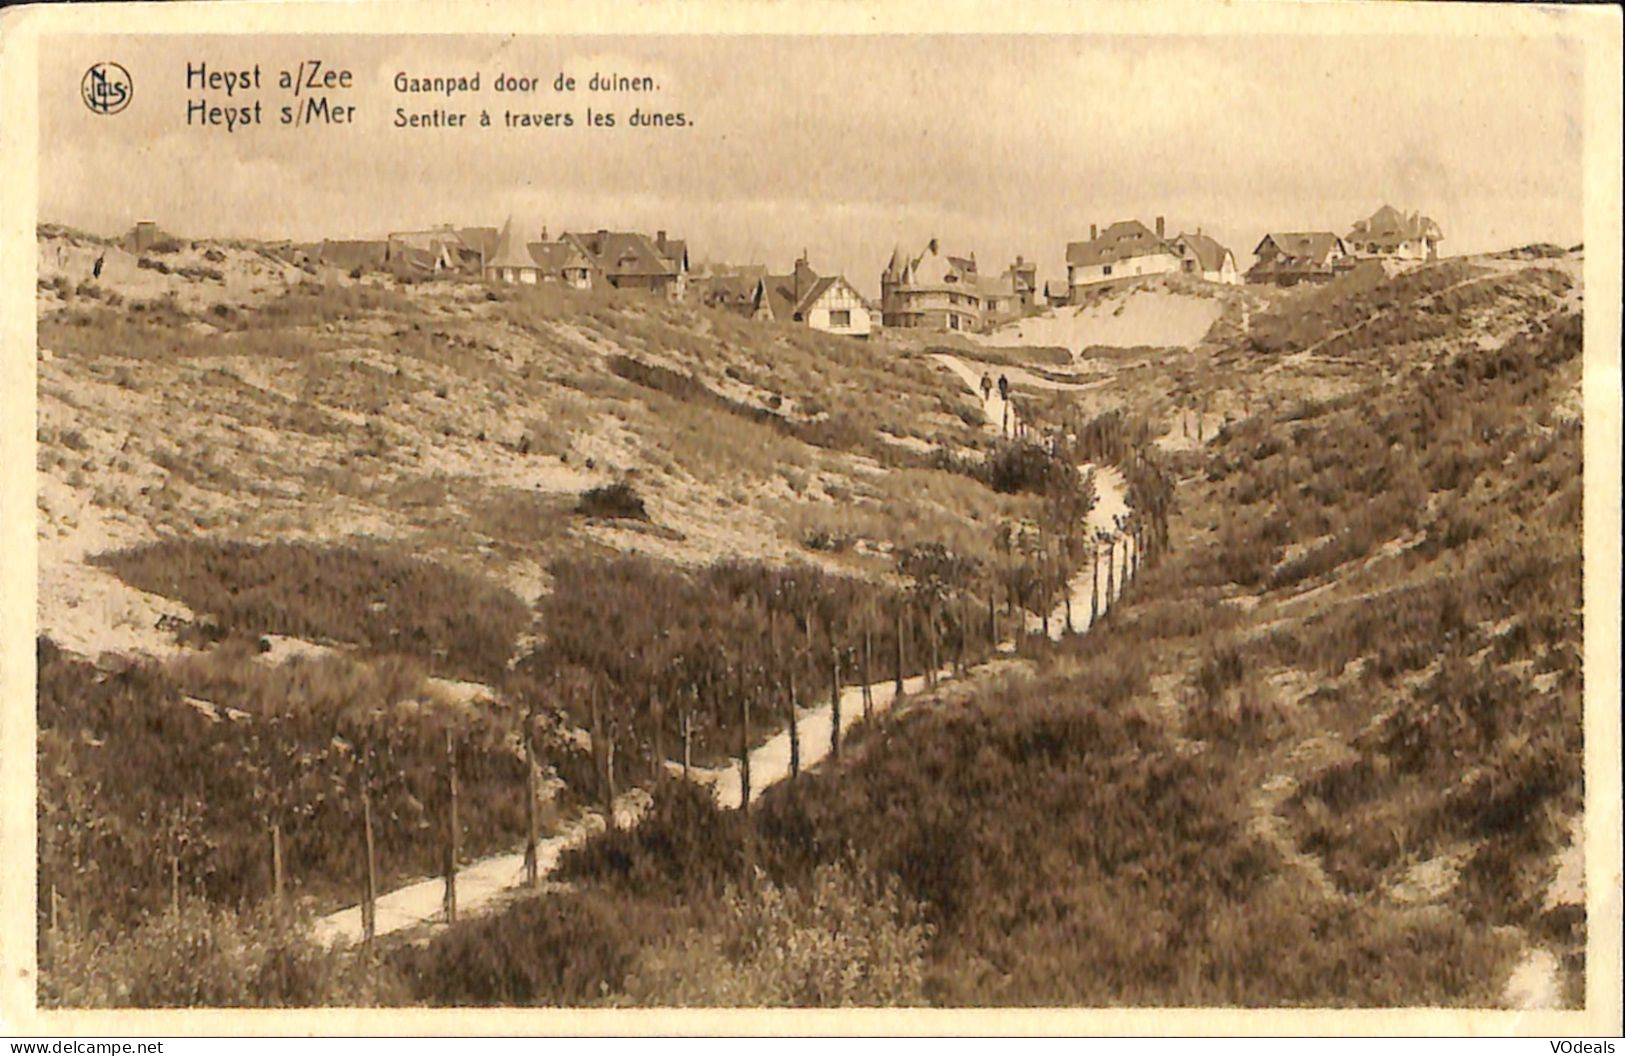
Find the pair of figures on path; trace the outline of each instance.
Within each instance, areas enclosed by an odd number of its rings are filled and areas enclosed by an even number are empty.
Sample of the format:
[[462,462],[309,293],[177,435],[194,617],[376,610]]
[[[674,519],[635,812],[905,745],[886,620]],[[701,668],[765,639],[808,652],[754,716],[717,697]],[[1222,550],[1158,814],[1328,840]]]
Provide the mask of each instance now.
[[[993,383],[989,374],[984,373],[980,383],[984,398],[984,402],[991,399],[991,391],[993,387]],[[1000,374],[997,384],[1001,399],[1008,401],[1009,384],[1006,375]]]

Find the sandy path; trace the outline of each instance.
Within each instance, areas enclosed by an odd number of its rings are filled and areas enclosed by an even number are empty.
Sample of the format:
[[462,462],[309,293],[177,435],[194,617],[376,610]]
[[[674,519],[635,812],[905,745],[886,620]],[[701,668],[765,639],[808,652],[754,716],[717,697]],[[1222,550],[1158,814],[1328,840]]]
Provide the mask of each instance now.
[[[1117,534],[1117,519],[1127,515],[1126,484],[1120,472],[1113,466],[1098,467],[1085,463],[1078,467],[1081,473],[1095,473],[1096,501],[1086,521],[1091,531]],[[989,398],[981,399],[981,372],[957,356],[936,352],[932,357],[960,379],[978,399],[988,430],[1003,435],[1012,435],[1017,431],[1018,419],[1013,405],[1002,399],[995,388]],[[1056,641],[1067,633],[1066,609],[1069,596],[1072,608],[1072,628],[1079,633],[1090,628],[1090,610],[1094,589],[1094,571],[1073,576],[1064,597],[1054,606],[1049,619],[1049,636]],[[1054,390],[1071,390],[1094,387],[1090,385],[1070,385],[1036,377],[1016,368],[1002,372],[1015,384],[1028,384]],[[1128,577],[1121,562],[1118,573],[1111,578],[1114,588],[1109,597],[1105,594],[1107,582],[1103,569],[1101,574],[1102,612],[1120,595]],[[1039,616],[1029,614],[1026,621],[1028,633],[1041,633],[1045,623]],[[1122,563],[1125,552],[1114,551]]]
[[[486,857],[459,870],[457,878],[459,916],[472,917],[497,906],[504,894],[524,883],[524,857],[522,851]],[[421,926],[443,926],[444,878],[431,876],[378,897],[375,912],[375,932],[379,937]],[[829,700],[817,706],[799,710],[796,725],[800,767],[809,770],[829,756],[834,722]],[[752,796],[790,776],[790,731],[788,726],[749,753]],[[538,871],[544,878],[555,869],[562,855],[605,829],[601,815],[589,814],[570,823],[562,832],[538,843]],[[1097,502],[1089,517],[1090,528],[1109,530],[1126,508],[1122,476],[1111,466],[1096,471]],[[319,919],[313,932],[318,941],[328,945],[360,942],[362,933],[360,906],[352,906]],[[739,807],[742,783],[737,759],[724,768],[691,771],[691,778],[709,785],[722,808]],[[649,802],[648,792],[635,788],[619,797],[615,806],[618,826],[636,826]],[[1071,584],[1076,632],[1088,631],[1091,575],[1078,574]],[[863,717],[863,686],[847,685],[840,691],[840,727],[844,732]],[[898,701],[894,678],[871,684],[872,713],[882,713]],[[979,397],[980,373],[953,356],[937,356]],[[996,394],[980,403],[989,429],[997,432],[1003,424],[1005,402]],[[904,698],[928,688],[925,674],[904,679]],[[1064,601],[1051,619],[1051,638],[1058,638],[1065,632]],[[1102,614],[1122,591],[1127,575],[1118,575],[1113,597],[1102,596]],[[1007,641],[998,645],[997,654],[1014,653],[1015,643]],[[937,672],[941,682],[953,678],[951,667]],[[964,677],[974,677],[986,664],[970,668]],[[1029,617],[1033,629],[1038,627],[1037,617]]]

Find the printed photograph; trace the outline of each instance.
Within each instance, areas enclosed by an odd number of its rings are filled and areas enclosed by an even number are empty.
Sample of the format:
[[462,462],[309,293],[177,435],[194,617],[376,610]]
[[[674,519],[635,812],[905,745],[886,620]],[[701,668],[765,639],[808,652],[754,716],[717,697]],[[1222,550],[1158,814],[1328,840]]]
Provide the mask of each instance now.
[[1585,40],[1524,34],[1021,33],[781,35],[769,18],[755,34],[56,34],[40,42],[36,310],[36,986],[40,1010],[246,1008],[1105,1008],[1583,1010],[1587,965],[1584,595]]

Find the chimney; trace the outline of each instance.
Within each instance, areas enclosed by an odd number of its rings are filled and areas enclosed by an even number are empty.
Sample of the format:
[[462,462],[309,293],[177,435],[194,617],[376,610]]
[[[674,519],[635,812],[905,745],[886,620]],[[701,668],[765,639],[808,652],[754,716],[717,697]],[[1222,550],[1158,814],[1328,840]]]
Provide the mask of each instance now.
[[937,237],[933,237],[928,244],[928,248],[933,255],[939,252],[939,245]]
[[1165,218],[1161,216],[1157,216],[1155,222],[1155,232],[1159,240],[1165,236]]
[[663,253],[666,247],[667,234],[664,229],[658,230],[655,242],[658,247]]
[[1098,237],[1098,232],[1097,225],[1092,223],[1090,227],[1089,241],[1095,241]]

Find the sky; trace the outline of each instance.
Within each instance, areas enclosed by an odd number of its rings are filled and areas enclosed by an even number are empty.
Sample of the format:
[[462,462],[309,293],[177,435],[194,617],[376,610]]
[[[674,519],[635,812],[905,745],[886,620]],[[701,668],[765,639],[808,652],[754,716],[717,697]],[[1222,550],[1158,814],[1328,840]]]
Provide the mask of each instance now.
[[[996,274],[1019,254],[1038,262],[1041,280],[1064,277],[1065,244],[1117,219],[1166,217],[1169,233],[1200,229],[1232,247],[1242,269],[1267,230],[1346,230],[1384,202],[1437,219],[1447,254],[1582,239],[1582,51],[1579,43],[1552,36],[1029,36],[554,36],[58,37],[41,50],[39,218],[113,235],[146,218],[183,237],[362,238],[437,224],[498,225],[511,216],[519,230],[662,229],[689,242],[691,259],[789,267],[803,249],[819,272],[841,272],[871,296],[894,245],[916,253],[931,238]],[[350,125],[279,127],[280,107],[304,102],[275,86],[278,72],[310,58],[351,73],[352,87],[324,93],[357,109]],[[129,71],[135,94],[120,114],[93,114],[78,93],[88,67],[111,59]],[[264,125],[229,130],[186,123],[189,102],[238,106],[259,99]],[[200,62],[216,72],[260,66],[261,88],[231,97],[186,81]],[[481,91],[449,97],[395,90],[394,79],[475,75]],[[501,127],[503,110],[572,113],[573,128],[478,128],[481,108]],[[469,113],[465,128],[393,128],[397,109]],[[592,73],[653,77],[658,90],[644,94],[587,92]],[[683,129],[631,129],[626,119],[634,107],[686,115]],[[494,90],[498,74],[537,77],[540,89],[525,94]],[[587,108],[619,115],[614,129],[588,127]],[[578,78],[575,93],[552,90],[560,73]]]

